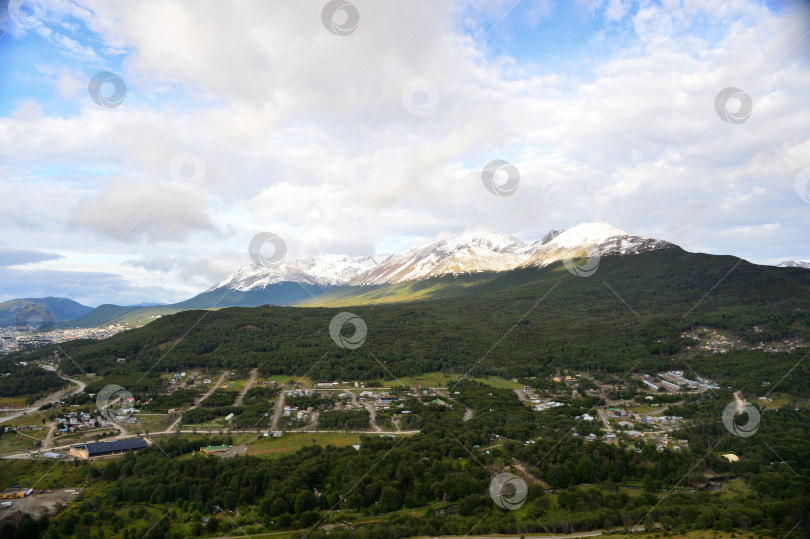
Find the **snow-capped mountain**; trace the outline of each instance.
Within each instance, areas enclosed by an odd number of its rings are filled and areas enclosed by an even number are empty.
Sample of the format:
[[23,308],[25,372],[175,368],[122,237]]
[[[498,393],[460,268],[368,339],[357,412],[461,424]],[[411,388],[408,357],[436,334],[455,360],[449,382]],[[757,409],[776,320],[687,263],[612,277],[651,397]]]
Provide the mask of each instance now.
[[244,267],[231,274],[209,290],[213,290],[224,287],[234,290],[245,291],[264,288],[270,285],[285,282],[294,282],[313,285],[330,286],[346,284],[388,259],[391,255],[384,255],[353,257],[342,255],[322,255],[294,260],[288,260],[277,266],[268,268],[256,264]]
[[800,261],[788,260],[778,264],[777,267],[786,267],[797,268],[795,267],[801,268],[810,269],[810,261]]
[[604,223],[583,223],[556,235],[551,240],[540,246],[532,252],[529,258],[519,265],[542,267],[559,261],[582,257],[636,254],[649,251],[674,247],[674,244],[661,240],[632,235]]
[[377,285],[422,279],[449,274],[505,271],[525,266],[545,266],[558,261],[585,256],[625,255],[672,247],[672,243],[629,234],[604,223],[584,223],[564,231],[552,230],[541,239],[529,244],[507,234],[479,234],[439,240],[413,249],[403,254],[354,257],[339,255],[326,255],[286,261],[279,266],[267,268],[256,265],[241,268],[209,290],[224,288],[244,292],[266,288],[271,285],[289,282],[326,287],[345,285]]
[[349,284],[356,285],[373,285],[422,279],[445,274],[471,273],[485,271],[504,271],[515,268],[524,258],[523,254],[527,248],[526,244],[511,236],[504,234],[462,236],[457,238],[439,240],[411,250],[403,254],[394,256],[366,273],[359,276]]

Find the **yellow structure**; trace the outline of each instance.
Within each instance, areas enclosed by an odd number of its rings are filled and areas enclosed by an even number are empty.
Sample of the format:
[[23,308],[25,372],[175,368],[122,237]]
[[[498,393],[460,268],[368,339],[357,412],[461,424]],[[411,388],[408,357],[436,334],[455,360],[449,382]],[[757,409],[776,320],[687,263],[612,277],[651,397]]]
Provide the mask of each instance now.
[[226,452],[231,448],[225,445],[221,445],[219,446],[213,446],[201,447],[200,450],[201,453],[210,454]]

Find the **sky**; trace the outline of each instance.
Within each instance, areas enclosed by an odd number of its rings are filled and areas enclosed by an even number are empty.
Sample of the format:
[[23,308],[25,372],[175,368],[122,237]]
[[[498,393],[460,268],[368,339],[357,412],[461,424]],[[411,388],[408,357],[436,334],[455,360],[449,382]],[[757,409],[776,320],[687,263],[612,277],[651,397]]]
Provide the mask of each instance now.
[[[357,256],[402,251],[436,239],[475,232],[502,232],[529,242],[583,222],[605,222],[630,233],[667,240],[691,251],[735,255],[763,265],[810,257],[810,3],[797,1],[641,0],[319,0],[222,2],[218,0],[9,0],[0,11],[0,298],[64,296],[88,305],[180,301],[203,291],[251,260],[247,247],[256,234],[269,231],[285,240],[289,258],[331,253]],[[514,165],[516,189],[486,189],[481,172],[496,159]],[[505,168],[495,175],[496,188],[508,180]]]

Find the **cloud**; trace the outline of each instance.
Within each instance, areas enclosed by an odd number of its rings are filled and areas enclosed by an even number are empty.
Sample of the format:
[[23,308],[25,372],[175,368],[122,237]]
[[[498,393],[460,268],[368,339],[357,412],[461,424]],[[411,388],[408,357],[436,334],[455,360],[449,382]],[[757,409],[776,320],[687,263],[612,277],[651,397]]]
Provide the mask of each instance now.
[[101,272],[88,272],[41,270],[17,270],[0,267],[0,294],[2,300],[22,298],[53,296],[60,297],[68,297],[83,304],[93,306],[103,303],[112,303],[120,305],[131,305],[146,301],[156,301],[156,298],[174,297],[173,291],[150,283],[140,286],[127,280],[116,274]]
[[200,231],[214,231],[214,226],[206,213],[206,194],[191,187],[166,183],[160,184],[142,184],[126,178],[116,179],[98,195],[80,202],[73,215],[71,222],[73,226],[88,228],[103,236],[125,242],[183,240]]
[[179,276],[184,282],[193,284],[201,289],[208,288],[214,283],[220,281],[235,268],[251,263],[247,250],[242,251],[219,251],[210,256],[202,256],[191,254],[160,254],[145,256],[124,261],[128,265],[146,270],[157,274]]
[[74,99],[79,93],[81,91],[87,87],[87,83],[79,81],[75,78],[65,69],[57,82],[57,86],[59,93],[63,99],[69,100],[70,99]]
[[[185,2],[147,1],[112,5],[102,0],[49,3],[49,19],[66,21],[74,42],[60,41],[90,62],[79,73],[73,60],[31,70],[69,103],[55,114],[40,96],[0,123],[0,224],[8,236],[25,232],[30,245],[102,245],[118,258],[122,275],[138,270],[144,282],[156,276],[195,287],[242,263],[239,253],[255,233],[268,229],[285,237],[292,256],[341,251],[356,255],[469,230],[490,229],[536,240],[548,230],[600,219],[632,232],[662,237],[690,249],[748,253],[752,241],[729,231],[781,224],[757,250],[762,257],[810,249],[804,239],[810,216],[793,189],[793,177],[808,163],[810,111],[805,104],[810,85],[806,13],[789,7],[774,11],[758,2],[662,2],[588,1],[572,9],[594,15],[577,31],[602,33],[602,46],[567,52],[526,48],[502,55],[498,36],[526,23],[517,17],[562,17],[570,5],[543,0],[510,12],[512,1],[356,1],[361,23],[351,36],[334,36],[320,24],[321,2],[204,2],[190,10]],[[91,50],[100,55],[127,53],[124,58],[102,58],[127,81],[125,104],[114,110],[99,109],[83,90],[94,71]],[[495,198],[481,186],[480,169],[493,159],[507,159],[520,170],[521,184],[513,197]],[[724,122],[714,110],[715,95],[727,86],[741,87],[753,100],[752,116],[740,126]],[[402,104],[402,90],[414,79],[427,80],[441,96],[436,111],[427,116],[412,115]],[[171,159],[180,152],[194,152],[206,165],[207,177],[192,190],[169,177]],[[663,39],[645,39],[643,31],[660,31],[659,8],[671,18],[672,34]]]
[[64,257],[60,254],[48,253],[31,249],[18,249],[0,246],[0,267],[9,266],[15,266],[35,263],[50,260],[55,260]]

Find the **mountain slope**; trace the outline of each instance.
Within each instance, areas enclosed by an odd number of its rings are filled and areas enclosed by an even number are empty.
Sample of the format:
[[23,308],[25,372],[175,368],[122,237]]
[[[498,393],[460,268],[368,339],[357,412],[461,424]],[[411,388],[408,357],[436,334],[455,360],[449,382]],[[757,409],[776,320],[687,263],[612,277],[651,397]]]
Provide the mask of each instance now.
[[[229,306],[290,305],[318,306],[325,302],[337,301],[341,304],[363,303],[375,298],[383,298],[384,302],[417,300],[435,296],[439,288],[453,281],[433,280],[443,276],[498,273],[525,266],[544,266],[558,261],[597,254],[601,256],[636,254],[648,251],[675,247],[667,242],[630,235],[605,223],[584,223],[567,230],[552,230],[541,239],[529,245],[508,234],[476,234],[435,241],[401,254],[354,257],[339,255],[324,255],[288,261],[273,267],[264,267],[256,264],[241,268],[198,296],[175,304],[157,307],[108,307],[75,321],[77,325],[102,325],[112,323],[145,323],[160,315],[193,308],[211,309]],[[381,293],[373,292],[373,288],[392,284],[404,284]],[[334,289],[327,298],[320,297]],[[428,279],[428,284],[415,284]]]
[[19,323],[52,322],[56,323],[74,320],[93,310],[92,308],[66,298],[54,297],[47,297],[43,298],[26,298],[10,300],[0,303],[0,326],[11,326]]
[[526,250],[527,246],[516,238],[503,234],[464,236],[447,240],[439,240],[411,250],[403,254],[394,256],[348,283],[352,285],[369,285],[393,283],[459,273],[473,273],[483,271],[505,271],[513,268],[523,260],[519,253]]
[[[351,307],[351,312],[366,321],[368,332],[364,345],[354,351],[338,347],[329,336],[329,325],[340,309],[274,307],[228,308],[210,312],[186,311],[96,343],[64,343],[64,348],[84,371],[141,379],[141,374],[158,363],[160,371],[195,368],[259,368],[266,373],[307,375],[315,380],[388,378],[438,370],[463,373],[475,367],[475,376],[488,373],[510,378],[591,366],[623,374],[632,368],[646,372],[683,366],[674,354],[685,347],[682,332],[705,325],[736,333],[743,342],[782,342],[786,339],[810,340],[810,273],[802,269],[757,266],[733,257],[688,253],[676,247],[627,256],[605,256],[593,278],[578,277],[566,270],[562,263],[487,274],[447,275],[428,280],[392,284],[365,291],[371,295],[406,287],[437,287],[425,300]],[[761,381],[778,379],[793,367],[792,376],[781,382],[780,391],[807,390],[808,365],[796,363],[805,352],[770,354],[751,350],[688,360],[697,372],[709,371],[730,380],[738,378],[761,388]],[[61,362],[67,373],[78,368],[69,361]],[[127,362],[118,366],[114,357],[127,357]],[[53,353],[45,347],[30,354]],[[324,298],[340,289],[334,287]]]
[[211,288],[207,291],[227,288],[244,292],[257,289],[263,289],[271,285],[284,282],[293,282],[326,287],[348,283],[387,259],[389,255],[354,257],[342,255],[322,255],[318,256],[292,260],[288,260],[277,266],[265,267],[256,264],[239,269]]
[[601,223],[583,223],[561,233],[546,243],[538,247],[522,265],[542,267],[563,260],[585,257],[637,254],[654,250],[671,248],[676,246],[668,242],[639,236],[634,236],[608,225]]

